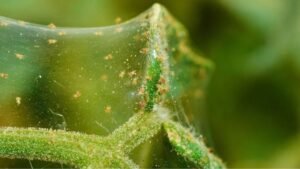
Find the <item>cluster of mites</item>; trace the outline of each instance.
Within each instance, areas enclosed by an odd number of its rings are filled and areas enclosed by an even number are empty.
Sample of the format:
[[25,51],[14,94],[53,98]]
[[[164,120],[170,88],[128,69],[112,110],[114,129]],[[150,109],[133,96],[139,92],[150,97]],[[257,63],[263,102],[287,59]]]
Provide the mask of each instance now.
[[[138,83],[138,79],[137,74],[135,70],[129,71],[131,72],[122,71],[118,74],[119,78],[124,78],[127,74],[131,79],[132,77],[132,84],[135,85]],[[161,95],[165,93],[169,90],[166,84],[166,80],[164,77],[160,77],[159,81],[157,85],[157,89],[158,94],[162,94]],[[139,87],[137,94],[140,96],[145,96],[145,87],[141,87],[140,89]],[[142,36],[143,37],[147,37],[149,36],[149,32],[147,31],[143,33],[141,38],[140,35],[133,37],[140,40],[143,40]],[[15,53],[15,57],[20,60],[22,60],[26,58],[25,54]],[[8,79],[9,75],[8,73],[0,72],[0,79]],[[82,94],[79,90],[75,91],[75,92],[72,97],[75,99],[79,98]],[[48,39],[48,44],[50,45],[58,43],[57,39]],[[110,105],[108,105],[104,108],[104,112],[109,113],[110,113],[112,109]],[[146,102],[144,98],[143,100],[138,103],[139,107],[142,108],[146,105]],[[104,60],[110,60],[114,59],[112,54],[107,54],[109,55],[104,56]],[[142,48],[140,51],[141,54],[146,54],[150,51],[149,50],[148,48]],[[52,23],[51,22],[48,26],[49,30],[50,29],[56,30],[56,25]],[[97,31],[93,33],[96,36],[102,36],[104,32],[98,31]],[[0,21],[0,26],[5,27],[9,25],[7,22]],[[21,104],[21,97],[17,96],[19,97],[16,97],[16,104],[19,105]],[[122,29],[123,30],[121,26],[117,26],[115,32],[122,32]],[[67,34],[67,33],[63,31],[59,31],[58,34],[59,36],[63,36]],[[107,75],[102,75],[100,80],[106,81],[107,79]],[[118,17],[115,21],[117,25],[121,22],[121,18]],[[164,59],[161,57],[157,57],[156,59],[161,62]],[[17,22],[21,25],[27,24],[23,21],[22,21]],[[145,80],[151,80],[151,76],[147,76]],[[145,27],[145,24],[140,25]]]
[[[115,22],[117,26],[115,30],[116,33],[119,33],[123,31],[123,28],[119,25],[122,21],[123,20],[119,17],[118,16],[115,20]],[[59,41],[56,39],[48,39],[48,44],[50,45],[55,44]],[[6,27],[10,24],[4,21],[0,21],[0,27]],[[56,25],[54,23],[50,23],[48,26],[48,28],[54,30],[56,29]],[[96,36],[102,36],[103,34],[103,32],[99,31],[95,31],[94,34]],[[63,36],[67,34],[65,31],[60,31],[57,33],[59,36]],[[23,26],[26,25],[26,22],[20,20],[19,22],[18,20],[18,24]]]

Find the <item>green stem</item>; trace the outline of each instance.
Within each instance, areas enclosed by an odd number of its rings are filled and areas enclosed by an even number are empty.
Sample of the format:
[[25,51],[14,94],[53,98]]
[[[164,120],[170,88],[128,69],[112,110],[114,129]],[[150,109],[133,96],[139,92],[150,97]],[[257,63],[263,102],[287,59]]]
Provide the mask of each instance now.
[[226,167],[221,160],[212,153],[209,148],[207,148],[203,140],[202,139],[198,139],[195,137],[186,129],[179,124],[171,121],[168,121],[163,124],[165,130],[167,134],[171,144],[172,144],[176,152],[192,163],[198,168],[209,169],[225,169]]
[[[0,131],[0,156],[2,157],[16,159],[14,158],[28,159],[32,159],[55,162],[73,166],[77,168],[100,168],[107,167],[128,168],[137,167],[132,162],[123,156],[123,153],[113,153],[111,149],[107,149],[105,146],[107,143],[97,136],[93,136],[71,132],[41,129],[35,129],[31,128],[27,129],[17,128],[2,128]],[[101,146],[97,143],[103,144]]]
[[80,168],[138,168],[132,161],[127,158],[126,154],[143,142],[158,133],[161,128],[162,122],[156,113],[137,113],[127,122],[116,130],[109,136],[104,138],[96,135],[90,135],[74,132],[68,132],[61,130],[54,130],[30,128],[25,129],[21,128],[0,128],[0,157],[12,158],[13,159],[19,158],[24,159],[34,159],[38,160],[56,162]]
[[121,127],[113,132],[109,137],[108,137],[110,141],[109,141],[113,146],[118,145],[116,146],[124,152],[127,153],[131,152],[135,147],[136,147],[147,140],[148,139],[154,136],[161,129],[162,121],[157,115],[157,114],[153,112],[154,113],[139,113],[135,115],[127,122]]

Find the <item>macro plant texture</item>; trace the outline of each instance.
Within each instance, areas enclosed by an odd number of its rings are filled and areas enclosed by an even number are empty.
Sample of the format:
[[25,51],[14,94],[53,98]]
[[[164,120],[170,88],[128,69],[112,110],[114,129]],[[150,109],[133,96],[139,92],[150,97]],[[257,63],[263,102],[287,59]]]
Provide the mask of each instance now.
[[[90,28],[69,28],[57,27],[53,24],[45,26],[0,17],[0,113],[5,115],[0,120],[2,128],[0,130],[0,156],[8,159],[21,159],[34,160],[52,162],[52,166],[62,165],[79,168],[127,168],[150,167],[192,167],[208,169],[212,168],[221,169],[226,167],[222,161],[207,148],[202,137],[198,134],[200,123],[197,119],[201,118],[199,111],[202,107],[204,89],[213,66],[211,62],[195,54],[188,46],[187,32],[184,27],[171,16],[166,9],[157,3],[153,7],[131,20],[111,26]],[[20,165],[25,161],[14,161]],[[195,131],[190,127],[195,126]]]

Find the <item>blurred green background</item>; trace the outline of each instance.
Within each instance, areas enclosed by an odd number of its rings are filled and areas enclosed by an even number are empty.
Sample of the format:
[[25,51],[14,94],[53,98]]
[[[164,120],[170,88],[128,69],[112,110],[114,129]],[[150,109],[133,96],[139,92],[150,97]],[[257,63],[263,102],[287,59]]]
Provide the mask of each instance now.
[[123,21],[132,18],[148,8],[155,2],[161,3],[180,21],[187,27],[195,50],[215,62],[216,68],[206,92],[206,107],[207,115],[205,121],[203,132],[213,150],[218,153],[230,167],[248,167],[293,168],[300,167],[300,137],[299,133],[300,115],[300,7],[300,0],[183,0],[163,0],[159,1],[145,0],[66,0],[62,1],[54,0],[0,0],[0,15],[26,21],[47,25],[52,22],[58,26],[71,27],[94,27],[114,24],[116,18],[121,17]]

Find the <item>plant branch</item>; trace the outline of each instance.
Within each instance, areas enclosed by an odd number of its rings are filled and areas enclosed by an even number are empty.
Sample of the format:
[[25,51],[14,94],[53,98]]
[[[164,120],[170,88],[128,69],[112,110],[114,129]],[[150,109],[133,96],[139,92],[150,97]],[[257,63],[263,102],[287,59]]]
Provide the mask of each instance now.
[[154,113],[144,113],[142,112],[135,115],[127,122],[112,133],[108,138],[112,146],[116,146],[121,150],[126,153],[130,152],[136,147],[147,140],[152,137],[157,133],[158,133],[161,128],[162,124],[162,120]]
[[207,148],[203,140],[195,138],[189,131],[177,123],[170,121],[164,123],[164,129],[166,132],[170,141],[174,148],[176,152],[191,162],[197,167],[205,169],[224,169],[226,168],[222,161],[211,152],[209,148]]
[[[39,129],[35,129],[31,128],[27,129],[17,128],[2,128],[0,131],[0,156],[3,157],[15,159],[16,158],[41,160],[46,161],[57,162],[73,166],[77,168],[100,168],[107,167],[132,168],[137,168],[132,162],[123,156],[123,153],[113,153],[113,150],[107,149],[106,144],[103,139],[97,136],[92,136],[79,133],[53,130]],[[99,145],[100,142],[103,145]]]

